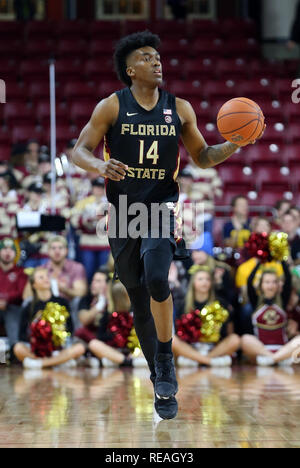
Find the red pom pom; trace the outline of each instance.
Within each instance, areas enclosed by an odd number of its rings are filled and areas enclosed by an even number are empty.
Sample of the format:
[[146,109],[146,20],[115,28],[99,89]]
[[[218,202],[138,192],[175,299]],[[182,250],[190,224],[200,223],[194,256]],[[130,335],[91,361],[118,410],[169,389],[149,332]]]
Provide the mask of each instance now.
[[44,320],[40,320],[32,323],[30,327],[31,335],[30,341],[31,345],[31,349],[36,356],[41,358],[46,357],[50,357],[54,350],[54,346],[52,340],[52,330],[50,324]]
[[109,345],[118,348],[126,348],[129,336],[133,326],[133,319],[132,315],[128,312],[113,312],[108,325],[108,331],[110,331],[113,336],[111,340],[106,343]]
[[193,343],[198,342],[201,336],[201,320],[199,316],[199,310],[194,311],[189,313],[176,320],[176,328],[178,337],[184,341],[188,343]]
[[249,238],[245,245],[251,257],[255,257],[259,258],[262,262],[266,262],[271,259],[269,247],[268,234],[266,233],[252,233]]

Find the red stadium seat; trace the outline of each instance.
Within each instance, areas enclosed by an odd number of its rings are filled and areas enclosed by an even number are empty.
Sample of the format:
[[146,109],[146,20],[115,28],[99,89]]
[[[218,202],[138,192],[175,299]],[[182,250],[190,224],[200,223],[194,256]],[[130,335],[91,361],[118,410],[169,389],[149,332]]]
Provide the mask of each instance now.
[[178,39],[182,39],[188,37],[188,26],[186,22],[179,22],[175,20],[162,19],[151,23],[151,31],[157,34],[161,37],[163,41],[169,39],[170,37]]
[[270,103],[274,97],[274,86],[270,80],[266,79],[259,79],[257,80],[255,79],[248,82],[244,81],[238,87],[238,92],[240,96],[243,96],[253,100],[260,106],[260,101],[266,102],[264,101],[269,100]]
[[47,61],[50,58],[54,56],[55,49],[55,45],[54,41],[44,40],[45,41],[36,40],[34,41],[28,42],[25,46],[23,50],[23,58],[28,58],[32,60],[34,59],[38,59]]
[[56,79],[61,85],[65,85],[65,84],[83,79],[84,75],[82,64],[81,62],[73,58],[71,59],[63,59],[59,60],[55,63],[55,67]]
[[190,46],[187,41],[186,39],[177,40],[173,40],[168,39],[164,40],[159,48],[159,52],[162,60],[175,58],[180,59],[185,59],[187,58],[189,54]]
[[90,43],[87,51],[90,56],[94,58],[99,57],[99,58],[106,57],[112,57],[114,49],[115,43],[116,42],[112,39],[108,39],[104,38],[106,39],[100,39],[91,41]]
[[231,186],[237,183],[245,183],[249,187],[253,188],[253,178],[252,171],[247,170],[238,163],[233,163],[229,165],[225,164],[222,164],[216,168],[219,176],[225,185],[225,187]]
[[11,82],[7,82],[6,85],[6,102],[23,103],[23,105],[26,101],[27,97],[26,91],[26,87],[23,86],[17,83]]
[[237,88],[233,80],[224,80],[220,81],[210,81],[203,85],[203,93],[204,97],[208,100],[213,99],[223,100],[223,102],[238,96],[237,92]]
[[299,191],[300,187],[300,180],[299,176],[300,172],[300,158],[299,156],[298,160],[292,160],[289,162],[290,176],[289,176],[293,187],[295,191]]
[[[22,42],[17,40],[13,40],[9,41],[6,38],[2,41],[0,41],[0,59],[11,59],[12,57],[15,59],[19,58],[22,54],[22,50],[23,46]],[[0,23],[3,24],[3,22]]]
[[215,201],[218,206],[223,205],[230,205],[233,198],[241,194],[247,197],[249,204],[257,204],[257,200],[253,200],[253,203],[250,197],[249,199],[249,192],[246,191],[244,186],[242,183],[240,186],[238,185],[226,190],[226,192],[224,192],[221,200],[216,199],[215,197]]
[[237,39],[243,38],[256,37],[257,33],[257,27],[256,22],[248,18],[246,19],[229,18],[223,20],[220,24],[219,29],[224,37],[228,38],[232,38],[233,34]]
[[294,123],[288,125],[286,131],[286,135],[288,143],[293,144],[299,144],[300,142],[300,133],[299,124]]
[[15,81],[17,77],[17,61],[11,58],[0,58],[0,62],[1,78],[2,79],[7,83],[13,81]]
[[196,60],[194,59],[185,61],[184,65],[184,71],[187,79],[192,80],[212,79],[216,78],[216,74],[217,70],[214,61],[209,58],[204,58]]
[[280,79],[277,79],[275,83],[276,94],[277,94],[278,99],[284,102],[288,101],[291,102],[291,97],[294,90],[292,86],[292,80],[289,78],[284,78]]
[[7,43],[13,41],[11,40],[17,39],[21,40],[23,39],[24,29],[24,25],[25,23],[21,21],[3,21],[2,19],[1,23],[0,32],[0,40],[1,44],[3,42]]
[[6,145],[7,144],[1,144],[0,142],[0,161],[8,161],[10,160],[11,150],[11,146],[10,144]]
[[162,64],[163,76],[167,78],[168,81],[184,78],[185,77],[184,73],[185,73],[184,67],[182,65],[182,61],[176,58],[170,58],[172,59],[164,58],[163,57]]
[[255,191],[255,187],[252,181],[247,180],[249,181],[245,181],[241,182],[240,181],[232,182],[226,182],[223,189],[225,194],[226,193],[230,193],[233,191],[237,191],[241,194],[247,194],[250,192]]
[[224,53],[224,45],[221,39],[218,38],[213,40],[205,39],[196,39],[193,43],[191,50],[192,55],[198,59],[205,58],[211,58],[222,57]]
[[259,141],[256,145],[250,145],[246,146],[243,150],[245,155],[245,159],[247,160],[247,164],[251,165],[257,162],[262,165],[265,163],[270,163],[270,162],[279,167],[283,165],[283,161],[282,154],[284,146],[275,144],[270,144]]
[[[37,121],[41,125],[45,128],[49,126],[50,122],[50,104],[49,100],[43,100],[38,103],[35,110]],[[60,104],[56,103],[56,125],[62,125],[70,122],[70,109],[65,104],[61,103]]]
[[193,98],[189,101],[192,106],[196,114],[198,121],[200,119],[206,123],[212,120],[212,109],[209,103],[205,101],[204,101],[200,98]]
[[198,38],[200,39],[202,37],[206,39],[213,39],[219,36],[220,34],[220,24],[219,22],[215,20],[205,19],[192,19],[190,24],[188,28],[188,34],[194,38]]
[[88,33],[88,26],[86,22],[82,20],[65,20],[59,22],[57,27],[55,29],[55,33],[59,41],[64,40],[75,40],[82,39],[86,37]]
[[[79,134],[79,130],[75,127],[71,127],[68,125],[59,125],[56,130],[56,139],[57,145],[59,148],[64,147],[67,143],[69,141],[73,139],[78,138]],[[50,127],[49,127],[47,132],[47,141],[50,141]]]
[[284,106],[284,114],[287,122],[288,121],[290,123],[298,123],[299,126],[300,122],[300,112],[299,105],[295,104],[292,102],[286,102],[286,103]]
[[113,67],[112,58],[108,58],[104,63],[98,59],[91,59],[85,62],[84,67],[84,74],[87,80],[95,82],[93,83],[98,83],[102,80],[115,80],[116,76]]
[[95,100],[91,100],[93,101],[85,101],[81,103],[73,103],[71,106],[70,113],[72,121],[78,128],[82,128],[89,120],[95,107]]
[[3,131],[5,130],[0,129],[0,145],[10,145],[11,143],[11,132],[7,130]]
[[297,77],[300,64],[300,60],[298,59],[286,59],[284,63],[285,70],[287,70],[290,77],[295,78]]
[[59,58],[68,58],[81,59],[85,58],[88,53],[88,44],[84,41],[79,39],[75,40],[64,39],[66,40],[62,40],[57,43],[56,52],[56,56]]
[[21,63],[19,71],[22,81],[26,82],[39,81],[49,81],[49,63],[44,63],[38,60],[26,60]]
[[35,139],[41,144],[47,144],[47,140],[45,136],[45,132],[41,129],[37,129],[35,125],[26,125],[24,126],[20,126],[13,128],[12,133],[12,142],[13,144],[18,143],[24,143],[28,141],[30,139]]
[[294,192],[293,202],[299,209],[300,205],[300,191],[299,191],[295,193]]
[[249,68],[251,72],[252,77],[257,79],[266,78],[272,80],[280,78],[285,76],[286,72],[284,65],[282,61],[272,60],[265,60],[253,59],[249,61]]
[[267,125],[265,132],[260,141],[261,142],[263,143],[274,144],[272,143],[284,145],[286,141],[286,135],[287,131],[283,123],[279,123],[275,124]]
[[54,22],[47,20],[39,20],[37,21],[28,21],[26,24],[24,33],[25,37],[28,42],[34,40],[40,40],[40,41],[52,39],[55,33],[56,28],[56,24]]
[[174,80],[169,87],[169,91],[176,96],[184,98],[189,99],[192,97],[198,97],[198,98],[202,96],[202,87],[200,82],[198,81],[191,81],[183,80],[185,81],[178,80]]
[[7,126],[11,128],[17,125],[25,125],[32,122],[34,125],[35,121],[34,113],[32,107],[28,107],[28,105],[21,103],[7,102],[5,106],[4,113],[4,119]]
[[279,101],[269,101],[264,103],[260,102],[260,104],[261,108],[265,117],[265,119],[268,125],[271,123],[274,124],[278,122],[282,122],[286,123],[287,121],[285,111],[285,109]]
[[38,82],[32,82],[32,83],[28,85],[28,97],[29,97],[31,101],[36,102],[41,99],[46,99],[50,100],[50,89],[49,84],[50,83],[37,81]]
[[215,124],[209,122],[204,126],[200,129],[202,134],[208,145],[214,145],[224,141],[219,133]]
[[113,81],[105,81],[101,82],[99,86],[96,87],[96,98],[99,100],[107,97],[111,94],[115,92],[115,91],[123,88],[123,85],[117,80]]
[[230,80],[241,79],[249,79],[249,66],[247,62],[243,59],[238,58],[236,59],[220,59],[217,63],[217,70],[218,78],[223,80],[232,79]]
[[91,21],[88,28],[90,36],[93,40],[108,39],[118,40],[121,34],[122,27],[120,21]]
[[227,41],[224,45],[223,50],[223,56],[232,57],[239,57],[247,60],[251,57],[258,57],[260,53],[260,47],[257,41],[253,38],[247,38],[235,39],[231,38],[231,39]]
[[287,191],[291,190],[289,172],[285,175],[282,173],[280,168],[276,167],[272,167],[272,163],[268,164],[264,163],[264,165],[253,163],[253,169],[254,177],[257,188],[257,190],[262,190],[266,189],[274,191],[278,189],[279,190]]
[[287,145],[282,152],[282,156],[283,160],[286,165],[290,165],[291,162],[300,160],[300,144],[295,144],[291,145]]
[[215,121],[217,120],[217,116],[220,109],[222,107],[226,100],[223,98],[220,99],[212,97],[212,98],[210,101],[211,109],[211,113],[213,121]]
[[81,101],[89,99],[94,99],[95,97],[95,88],[91,86],[85,82],[70,82],[65,85],[64,90],[64,95],[67,101],[77,100],[81,100]]
[[127,20],[124,25],[125,29],[124,34],[127,35],[134,33],[138,31],[143,31],[151,28],[151,26],[148,21],[140,20]]
[[[283,191],[271,191],[267,190],[269,191],[260,192],[258,195],[259,205],[262,206],[269,206],[274,207],[277,201],[278,201],[287,197],[286,196],[287,192]],[[288,192],[289,195],[292,196],[291,192]]]

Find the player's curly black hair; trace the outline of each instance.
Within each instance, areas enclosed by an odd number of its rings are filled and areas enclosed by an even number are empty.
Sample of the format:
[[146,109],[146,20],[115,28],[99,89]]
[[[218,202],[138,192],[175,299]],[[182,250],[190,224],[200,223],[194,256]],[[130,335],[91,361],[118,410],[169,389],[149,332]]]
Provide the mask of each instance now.
[[126,72],[127,67],[126,60],[129,54],[135,50],[145,46],[149,46],[155,49],[159,48],[160,42],[160,38],[156,35],[147,30],[135,33],[122,38],[116,45],[114,55],[114,61],[115,69],[119,79],[128,86],[131,86],[132,83],[131,79]]

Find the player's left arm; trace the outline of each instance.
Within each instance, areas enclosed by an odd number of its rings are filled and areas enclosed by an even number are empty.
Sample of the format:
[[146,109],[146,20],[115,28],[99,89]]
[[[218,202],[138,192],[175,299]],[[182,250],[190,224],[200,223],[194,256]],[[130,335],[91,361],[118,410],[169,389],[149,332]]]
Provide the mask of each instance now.
[[241,146],[246,146],[244,145],[238,145],[227,141],[221,144],[210,146],[208,146],[197,126],[197,121],[195,113],[191,105],[188,101],[176,97],[176,105],[177,111],[182,123],[182,129],[181,136],[183,143],[196,165],[204,169],[206,168],[213,167],[221,163],[227,159]]

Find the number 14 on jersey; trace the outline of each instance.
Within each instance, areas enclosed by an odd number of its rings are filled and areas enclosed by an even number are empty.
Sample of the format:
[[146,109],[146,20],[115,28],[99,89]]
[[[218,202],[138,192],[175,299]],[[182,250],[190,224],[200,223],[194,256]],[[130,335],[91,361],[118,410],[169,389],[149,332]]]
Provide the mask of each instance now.
[[[148,159],[152,159],[153,160],[153,164],[157,164],[158,158],[159,158],[158,149],[158,140],[154,140],[152,144],[146,154],[146,158]],[[145,153],[144,144],[144,140],[139,140],[140,144],[139,159],[139,164],[143,164],[144,160],[144,151]]]

